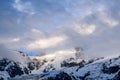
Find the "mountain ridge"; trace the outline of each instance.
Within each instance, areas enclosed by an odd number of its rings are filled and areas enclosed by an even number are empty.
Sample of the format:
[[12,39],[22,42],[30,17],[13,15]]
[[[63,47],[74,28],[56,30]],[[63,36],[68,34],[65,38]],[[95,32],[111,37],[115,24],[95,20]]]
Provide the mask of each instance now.
[[[38,57],[32,57],[25,55],[23,54],[25,53],[20,53],[21,56],[18,57],[24,57],[21,59],[26,59],[21,61],[25,61],[23,62],[20,61],[20,62],[12,60],[5,58],[0,58],[0,80],[30,80],[28,79],[37,80],[41,79],[44,80],[119,80],[120,78],[120,56],[109,57],[103,58],[105,57],[96,58],[88,60],[81,59],[79,58],[76,59],[74,51],[70,53],[68,50],[69,54],[65,54],[67,51],[65,53],[61,53],[61,52],[57,54],[58,55],[53,54],[54,56],[49,55]],[[71,56],[68,55],[71,54]],[[48,58],[49,57],[51,58]]]

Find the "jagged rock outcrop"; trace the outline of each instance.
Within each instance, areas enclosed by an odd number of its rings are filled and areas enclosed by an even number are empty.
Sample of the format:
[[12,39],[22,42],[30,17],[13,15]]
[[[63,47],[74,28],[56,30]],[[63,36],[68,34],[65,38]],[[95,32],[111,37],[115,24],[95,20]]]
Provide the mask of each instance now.
[[[6,58],[2,58],[1,60],[0,58],[0,73],[1,73],[7,72],[5,74],[8,74],[10,76],[7,78],[12,77],[19,76],[25,74],[29,74],[29,69],[25,66],[24,66],[20,63],[10,60]],[[4,79],[2,76],[0,78],[1,80]],[[4,74],[1,74],[1,76],[2,75]]]

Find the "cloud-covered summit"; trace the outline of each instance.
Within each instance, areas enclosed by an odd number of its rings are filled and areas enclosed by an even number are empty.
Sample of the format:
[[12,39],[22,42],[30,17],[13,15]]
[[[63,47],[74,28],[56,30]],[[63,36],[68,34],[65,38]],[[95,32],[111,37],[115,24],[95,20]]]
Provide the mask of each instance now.
[[45,51],[46,52],[53,52],[57,50],[64,50],[73,48],[77,46],[83,47],[85,51],[86,54],[94,56],[101,55],[107,55],[118,54],[119,50],[120,50],[119,46],[120,44],[119,39],[120,41],[120,30],[119,32],[120,26],[120,8],[119,4],[120,0],[111,0],[113,1],[105,0],[82,0],[78,1],[70,0],[22,0],[1,0],[0,7],[0,43],[5,45],[13,49],[25,48],[29,51],[34,51],[38,53]]

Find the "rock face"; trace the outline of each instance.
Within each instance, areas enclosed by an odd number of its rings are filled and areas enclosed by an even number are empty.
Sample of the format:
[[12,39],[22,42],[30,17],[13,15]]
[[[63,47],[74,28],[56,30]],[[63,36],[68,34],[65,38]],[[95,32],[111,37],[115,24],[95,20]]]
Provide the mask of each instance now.
[[63,72],[59,72],[57,73],[52,76],[50,76],[51,73],[47,75],[49,77],[45,77],[47,76],[45,75],[42,77],[40,77],[46,80],[72,80],[71,75],[70,77],[67,73]]
[[120,80],[120,70],[115,76],[113,79],[114,80]]
[[9,59],[4,58],[0,60],[0,71],[4,71],[6,66],[10,63],[12,62],[8,60]]
[[108,74],[113,74],[119,71],[120,69],[120,67],[118,65],[114,66],[108,67],[104,65],[103,66],[102,72]]
[[20,75],[24,74],[24,73],[22,69],[18,64],[14,63],[10,64],[6,69],[7,73],[8,72],[10,76],[11,77],[15,77],[16,75]]
[[[29,74],[29,69],[26,67],[21,65],[21,63],[18,63],[14,61],[10,60],[6,59],[8,58],[4,58],[0,60],[0,74],[5,72],[10,76],[7,78],[12,77],[19,76],[25,74]],[[2,77],[0,77],[0,80],[5,79]]]

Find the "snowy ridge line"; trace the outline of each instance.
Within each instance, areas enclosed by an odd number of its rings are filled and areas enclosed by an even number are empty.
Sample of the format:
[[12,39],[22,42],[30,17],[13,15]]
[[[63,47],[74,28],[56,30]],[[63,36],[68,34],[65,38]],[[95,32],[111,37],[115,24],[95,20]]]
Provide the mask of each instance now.
[[[43,80],[41,79],[46,80],[109,80],[107,79],[112,80],[120,80],[120,56],[116,57],[110,58],[99,59],[89,63],[89,62],[85,64],[81,64],[76,66],[70,67],[65,67],[58,70],[48,71],[50,72],[39,74],[31,74],[26,76],[24,75],[25,76],[16,77],[12,79],[9,80],[26,80],[30,79],[35,80],[33,79]],[[58,75],[59,77],[59,78],[57,77]]]

